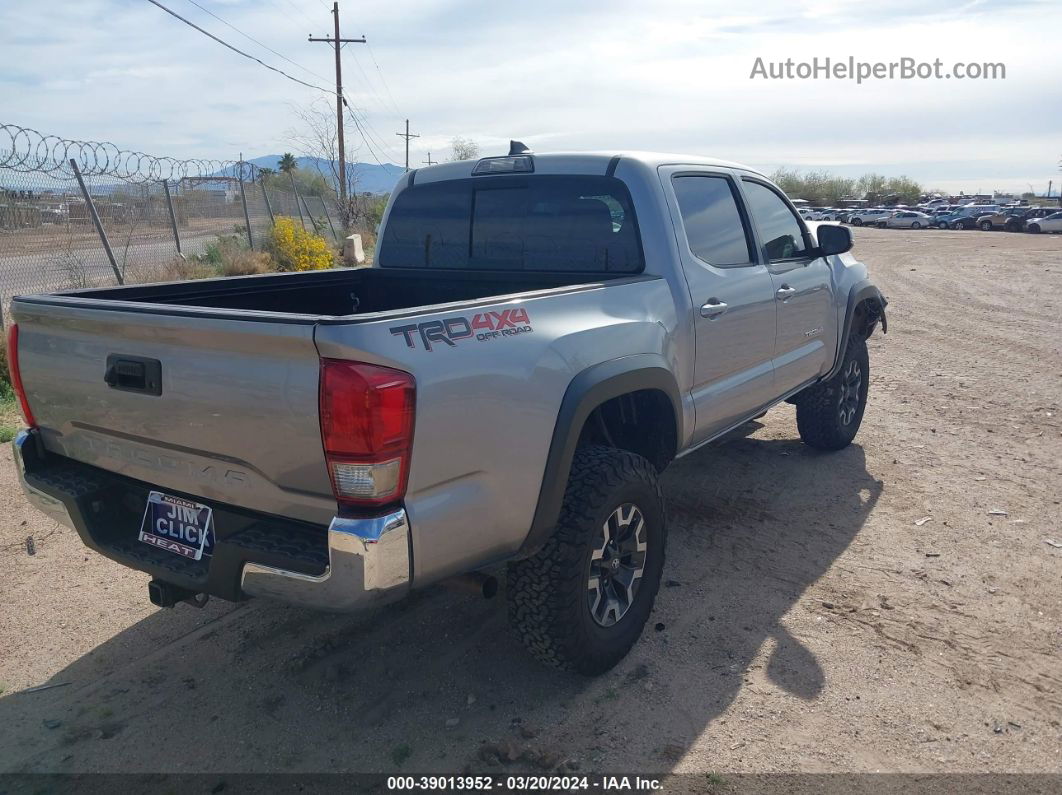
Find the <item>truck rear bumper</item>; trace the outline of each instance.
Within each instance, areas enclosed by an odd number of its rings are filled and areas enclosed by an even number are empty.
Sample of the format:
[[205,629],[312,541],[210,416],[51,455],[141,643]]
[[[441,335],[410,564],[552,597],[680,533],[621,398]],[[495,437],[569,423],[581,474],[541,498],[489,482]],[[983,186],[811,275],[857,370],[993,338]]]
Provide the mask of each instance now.
[[32,505],[53,519],[76,530],[88,547],[118,562],[188,590],[236,600],[246,595],[268,597],[321,610],[348,611],[393,601],[409,591],[411,575],[410,532],[405,510],[399,508],[380,516],[353,518],[335,516],[328,528],[250,512],[234,506],[213,504],[216,541],[213,557],[195,563],[136,541],[143,505],[150,485],[45,452],[35,430],[22,430],[13,442],[14,457],[23,491]]
[[268,597],[325,610],[346,611],[388,602],[403,595],[408,589],[410,580],[409,527],[404,508],[387,515],[364,519],[334,518],[328,530],[329,566],[323,574],[315,576],[249,562],[243,566],[241,589],[246,595]]

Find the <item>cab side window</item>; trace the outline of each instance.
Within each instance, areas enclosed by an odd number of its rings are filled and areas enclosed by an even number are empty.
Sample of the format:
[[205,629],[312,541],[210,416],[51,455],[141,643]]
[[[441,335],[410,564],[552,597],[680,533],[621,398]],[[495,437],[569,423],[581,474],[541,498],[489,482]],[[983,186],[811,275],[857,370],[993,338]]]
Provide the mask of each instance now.
[[729,179],[721,176],[697,175],[680,175],[672,179],[689,247],[697,258],[713,266],[728,267],[747,265],[754,262],[750,240],[740,214],[734,189]]
[[772,262],[805,256],[807,251],[802,228],[796,216],[777,193],[763,184],[745,179],[744,189],[749,205],[749,210],[764,243],[768,259]]

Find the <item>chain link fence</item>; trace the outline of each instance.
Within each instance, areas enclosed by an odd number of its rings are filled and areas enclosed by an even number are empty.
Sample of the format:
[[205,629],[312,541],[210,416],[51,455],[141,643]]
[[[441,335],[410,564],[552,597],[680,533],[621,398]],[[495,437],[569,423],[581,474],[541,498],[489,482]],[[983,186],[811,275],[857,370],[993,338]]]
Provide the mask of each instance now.
[[238,161],[177,160],[121,150],[107,143],[71,141],[0,123],[0,324],[5,323],[12,296],[59,290],[180,278],[180,262],[207,256],[209,247],[221,238],[234,236],[253,250],[264,247],[275,217],[287,216],[339,245],[342,233],[338,207],[333,197],[303,196],[276,186],[286,175],[270,176],[252,164]]

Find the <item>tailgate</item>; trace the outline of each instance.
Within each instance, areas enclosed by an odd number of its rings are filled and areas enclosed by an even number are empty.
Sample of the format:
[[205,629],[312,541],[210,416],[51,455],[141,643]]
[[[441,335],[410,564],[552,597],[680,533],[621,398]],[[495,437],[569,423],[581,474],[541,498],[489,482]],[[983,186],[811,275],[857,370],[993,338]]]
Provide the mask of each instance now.
[[[210,315],[169,314],[157,307],[151,312],[53,304],[39,300],[14,302],[14,320],[19,324],[19,354],[23,383],[47,450],[175,492],[311,522],[328,523],[336,509],[324,461],[318,418],[319,363],[312,320],[291,322],[264,314],[231,319]],[[106,381],[109,363],[117,367]]]

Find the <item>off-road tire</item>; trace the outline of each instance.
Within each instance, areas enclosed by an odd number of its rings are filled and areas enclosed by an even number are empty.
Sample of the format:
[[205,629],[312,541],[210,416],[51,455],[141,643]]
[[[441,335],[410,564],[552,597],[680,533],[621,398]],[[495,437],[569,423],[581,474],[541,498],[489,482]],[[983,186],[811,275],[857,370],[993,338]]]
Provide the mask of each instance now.
[[[587,675],[598,675],[610,669],[622,659],[638,639],[652,609],[661,579],[666,541],[666,513],[656,470],[645,458],[626,451],[589,444],[576,449],[557,527],[545,545],[532,557],[509,564],[507,590],[510,625],[535,658],[549,665]],[[626,613],[612,626],[599,626],[591,615],[587,595],[591,556],[597,532],[620,505],[635,504],[644,516],[647,546],[643,573],[637,592]]]
[[[869,357],[865,338],[853,334],[848,341],[840,370],[833,378],[800,393],[796,402],[797,427],[802,441],[813,448],[824,450],[839,450],[850,444],[858,431],[865,410],[869,381]],[[843,421],[844,378],[851,378],[853,362],[859,373],[858,398],[854,414],[847,423]]]

